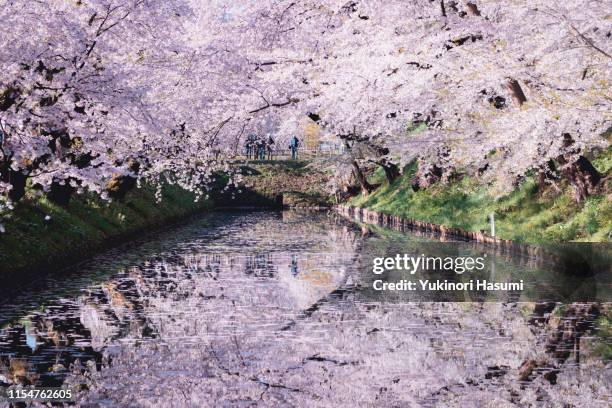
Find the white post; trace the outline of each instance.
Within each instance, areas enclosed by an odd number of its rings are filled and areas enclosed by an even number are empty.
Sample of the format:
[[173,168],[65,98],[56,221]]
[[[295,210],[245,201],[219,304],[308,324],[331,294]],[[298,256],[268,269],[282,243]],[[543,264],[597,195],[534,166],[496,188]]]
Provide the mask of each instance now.
[[495,237],[495,224],[494,213],[491,213],[490,216],[490,220],[491,236],[494,237]]

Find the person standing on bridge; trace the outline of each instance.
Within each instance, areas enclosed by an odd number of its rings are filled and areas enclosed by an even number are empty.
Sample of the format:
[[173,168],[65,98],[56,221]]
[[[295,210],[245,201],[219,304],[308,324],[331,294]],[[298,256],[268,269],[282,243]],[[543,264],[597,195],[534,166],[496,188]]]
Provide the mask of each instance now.
[[268,160],[272,160],[273,152],[273,150],[275,142],[271,134],[268,134],[268,136],[266,144]]
[[262,137],[258,137],[255,144],[256,148],[255,155],[257,160],[264,160],[265,158],[265,145],[266,143],[264,138]]
[[291,140],[290,143],[289,147],[291,151],[292,156],[292,160],[296,160],[298,157],[298,149],[300,145],[300,142],[298,138],[294,135]]
[[249,134],[246,140],[245,141],[245,145],[246,155],[247,159],[251,159],[252,154],[254,159],[255,157],[255,151],[254,153],[255,145],[255,141],[258,137],[254,134]]

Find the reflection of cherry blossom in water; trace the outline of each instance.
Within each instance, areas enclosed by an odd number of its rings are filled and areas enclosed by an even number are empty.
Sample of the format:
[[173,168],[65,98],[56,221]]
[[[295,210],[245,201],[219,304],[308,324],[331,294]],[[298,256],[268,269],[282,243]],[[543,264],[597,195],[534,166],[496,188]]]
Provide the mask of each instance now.
[[[543,330],[529,324],[530,304],[401,302],[374,301],[358,287],[367,281],[363,271],[369,251],[391,249],[395,243],[373,235],[362,238],[359,229],[320,213],[216,213],[136,246],[115,250],[85,265],[73,279],[63,279],[63,293],[41,293],[22,300],[22,309],[35,312],[18,312],[18,299],[12,305],[10,322],[0,333],[1,382],[58,382],[83,389],[78,402],[109,406],[204,406],[481,406],[486,404],[523,406],[538,400],[551,406],[592,401],[592,406],[603,406],[610,379],[599,361],[584,359],[579,366],[562,363],[554,385],[537,368],[527,381],[519,381],[519,368],[528,358],[547,359]],[[36,337],[37,351],[32,351],[24,334]],[[96,276],[96,281],[83,282],[81,275]],[[24,315],[30,324],[23,326]]]

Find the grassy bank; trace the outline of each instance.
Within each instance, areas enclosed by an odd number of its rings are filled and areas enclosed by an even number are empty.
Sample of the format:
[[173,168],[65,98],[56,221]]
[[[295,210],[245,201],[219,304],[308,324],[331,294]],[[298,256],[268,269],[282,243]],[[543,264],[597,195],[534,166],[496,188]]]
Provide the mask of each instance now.
[[[502,238],[531,243],[573,241],[612,241],[612,201],[604,194],[592,196],[580,205],[573,200],[570,186],[561,183],[561,192],[557,193],[551,190],[540,191],[533,178],[528,178],[514,191],[503,197],[493,197],[487,186],[470,177],[465,177],[459,182],[448,184],[437,184],[425,190],[413,192],[410,182],[417,169],[414,163],[405,168],[402,176],[390,185],[384,182],[378,189],[367,196],[362,195],[352,199],[349,204],[354,206],[367,208],[381,212],[473,231],[489,230],[488,214],[494,213],[496,222],[496,235]],[[602,174],[609,174],[612,166],[612,154],[610,149],[592,162]],[[372,182],[382,182],[382,174],[378,173],[373,176]]]
[[210,201],[194,203],[194,195],[176,186],[164,186],[163,191],[163,200],[156,204],[153,187],[145,187],[130,191],[124,199],[111,202],[104,201],[94,195],[75,196],[66,207],[61,207],[43,198],[27,197],[18,204],[15,209],[4,222],[6,232],[0,235],[0,276],[5,278],[11,273],[27,270],[38,270],[64,265],[83,259],[112,244],[142,231],[162,226],[180,218],[212,206]]

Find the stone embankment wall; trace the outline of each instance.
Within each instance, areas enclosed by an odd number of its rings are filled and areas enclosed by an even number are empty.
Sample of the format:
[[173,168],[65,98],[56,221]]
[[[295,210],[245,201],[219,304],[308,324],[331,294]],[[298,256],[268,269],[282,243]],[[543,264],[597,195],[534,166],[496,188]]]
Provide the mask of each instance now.
[[398,216],[391,215],[382,213],[365,208],[355,207],[344,205],[338,205],[334,207],[336,212],[346,217],[354,219],[364,223],[376,225],[404,232],[405,231],[414,230],[432,233],[438,235],[442,238],[456,238],[460,240],[479,242],[496,248],[505,251],[532,257],[541,257],[545,255],[550,255],[541,247],[519,243],[514,241],[491,236],[483,231],[469,231],[459,228],[451,227]]

